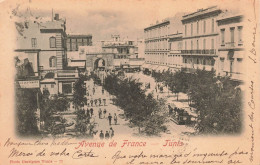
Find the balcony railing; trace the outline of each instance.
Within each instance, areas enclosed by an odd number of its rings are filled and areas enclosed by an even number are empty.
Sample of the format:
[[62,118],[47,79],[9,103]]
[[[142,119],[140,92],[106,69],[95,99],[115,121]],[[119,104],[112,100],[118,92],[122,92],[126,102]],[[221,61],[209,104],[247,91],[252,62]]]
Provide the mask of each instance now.
[[225,47],[234,48],[235,46],[235,42],[226,42],[225,45]]
[[203,54],[207,55],[205,54],[211,55],[215,55],[216,54],[216,50],[214,49],[204,49],[200,50],[181,50],[181,53],[184,54],[198,54],[205,55]]

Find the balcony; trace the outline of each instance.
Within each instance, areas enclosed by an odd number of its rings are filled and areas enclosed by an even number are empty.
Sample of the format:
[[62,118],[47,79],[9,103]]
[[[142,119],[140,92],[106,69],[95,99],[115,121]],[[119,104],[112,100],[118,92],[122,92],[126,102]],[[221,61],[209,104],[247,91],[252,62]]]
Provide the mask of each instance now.
[[184,54],[193,55],[191,54],[198,55],[216,55],[216,50],[214,49],[204,49],[200,50],[181,50],[181,53]]
[[221,43],[221,48],[220,46],[219,50],[229,50],[242,49],[243,47],[243,41],[238,41],[240,42],[231,42]]

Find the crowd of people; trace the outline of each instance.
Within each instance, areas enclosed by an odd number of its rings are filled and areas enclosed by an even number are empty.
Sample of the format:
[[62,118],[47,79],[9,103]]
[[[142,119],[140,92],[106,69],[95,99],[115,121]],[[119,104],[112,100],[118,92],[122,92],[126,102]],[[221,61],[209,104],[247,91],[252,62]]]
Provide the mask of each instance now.
[[[98,125],[100,125],[96,128],[91,128],[91,137],[94,137],[99,131],[99,138],[102,139],[109,139],[114,137],[114,131],[111,125],[118,125],[118,117],[116,113],[109,112],[109,101],[107,104],[107,99],[105,99],[110,97],[105,94],[105,92],[104,88],[96,85],[92,82],[87,82],[89,83],[86,87],[87,95],[87,99],[86,104],[84,109],[86,117],[86,118],[93,119],[94,122]],[[98,115],[99,122],[104,122],[108,121],[108,126],[111,128],[108,130],[103,132],[104,129],[103,124],[99,123],[97,123],[96,116]],[[99,127],[102,125],[101,129]]]

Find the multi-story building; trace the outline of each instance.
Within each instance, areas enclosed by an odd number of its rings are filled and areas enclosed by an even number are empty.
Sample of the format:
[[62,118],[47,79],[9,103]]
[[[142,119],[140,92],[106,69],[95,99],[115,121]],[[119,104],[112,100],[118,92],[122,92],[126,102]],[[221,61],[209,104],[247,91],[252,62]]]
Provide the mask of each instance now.
[[48,89],[53,94],[63,93],[68,94],[72,94],[72,83],[75,82],[78,77],[78,72],[75,70],[64,70],[66,63],[66,50],[65,46],[66,28],[66,22],[62,19],[60,19],[57,13],[53,19],[45,22],[29,21],[19,25],[19,27],[23,27],[22,33],[17,37],[17,45],[18,49],[15,50],[18,59],[21,60],[26,59],[31,65],[35,75],[39,77],[40,81],[40,86],[41,90]]
[[244,52],[243,33],[243,16],[240,14],[236,14],[232,12],[225,12],[227,13],[223,13],[217,21],[218,29],[220,36],[219,34],[218,43],[218,48],[219,54],[217,62],[216,70],[216,74],[220,76],[230,76],[231,79],[235,80],[242,81],[243,70],[243,66],[242,63],[244,59],[245,51]]
[[174,72],[176,71],[181,70],[182,66],[182,61],[183,63],[182,56],[181,52],[183,44],[182,41],[182,33],[176,33],[174,34],[170,34],[169,37],[169,47],[170,51],[168,57],[168,66],[170,69],[170,71]]
[[144,29],[145,47],[145,63],[148,64],[153,64],[149,66],[152,70],[156,70],[160,65],[162,66],[166,66],[167,64],[168,55],[169,51],[168,43],[169,39],[169,35],[168,37],[169,31],[170,22],[169,20],[165,20],[161,22],[154,25],[149,26]]
[[183,67],[190,71],[194,71],[196,69],[204,69],[208,71],[214,69],[215,62],[217,58],[217,40],[218,34],[216,21],[218,17],[222,10],[215,6],[204,9],[200,9],[197,11],[183,16],[182,20],[183,26],[183,50],[181,51],[183,58]]

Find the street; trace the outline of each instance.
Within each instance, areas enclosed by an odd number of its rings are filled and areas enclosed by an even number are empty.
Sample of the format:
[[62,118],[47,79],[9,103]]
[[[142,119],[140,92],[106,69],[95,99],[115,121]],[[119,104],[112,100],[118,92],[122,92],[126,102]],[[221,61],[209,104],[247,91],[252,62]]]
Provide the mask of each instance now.
[[[93,108],[93,115],[91,118],[90,122],[95,124],[93,139],[100,139],[99,135],[101,130],[104,134],[112,128],[114,131],[114,138],[119,136],[123,136],[127,137],[129,136],[133,136],[138,133],[138,128],[130,128],[130,125],[128,121],[124,119],[124,111],[112,103],[111,96],[105,89],[103,94],[102,91],[102,87],[95,85],[93,81],[89,81],[87,87],[89,90],[89,96],[87,96],[88,101],[88,105],[84,105],[85,112],[88,109]],[[155,81],[152,77],[145,75],[141,72],[137,73],[127,73],[126,76],[131,77],[138,80],[143,83],[145,88],[145,84],[150,83],[150,89],[147,90],[147,94],[152,92],[156,99],[156,97],[168,100],[175,99],[175,97],[165,86],[163,92],[155,91],[155,86],[157,85]],[[178,125],[172,121],[170,116],[168,116],[166,126],[167,124],[167,131],[161,134],[162,137],[173,136],[178,136],[184,133],[190,133],[195,131],[192,127],[188,127],[184,125]],[[75,125],[77,116],[73,113],[76,111],[72,108],[65,113],[61,114],[66,120],[69,123],[73,122],[74,124],[66,129],[65,133],[62,135],[57,135],[55,136],[68,137],[72,137],[77,136]],[[90,100],[94,100],[96,99],[100,99],[103,101],[99,107],[99,102],[98,100],[96,106],[94,102],[92,107],[90,102]],[[110,113],[112,117],[111,124],[110,126],[108,116]],[[117,123],[115,126],[114,117],[115,113],[117,117]],[[186,97],[184,94],[180,95],[180,99],[185,99]],[[99,117],[99,112],[101,108],[102,114],[100,119]],[[106,104],[104,107],[103,99],[106,99]],[[106,114],[103,113],[106,108]],[[169,113],[166,111],[162,113]],[[93,94],[93,88],[95,92]]]

